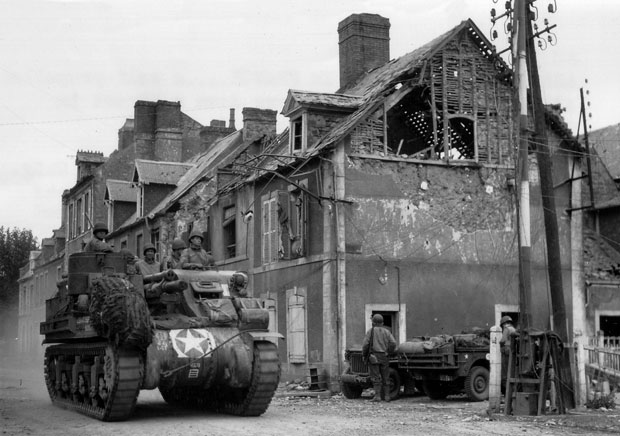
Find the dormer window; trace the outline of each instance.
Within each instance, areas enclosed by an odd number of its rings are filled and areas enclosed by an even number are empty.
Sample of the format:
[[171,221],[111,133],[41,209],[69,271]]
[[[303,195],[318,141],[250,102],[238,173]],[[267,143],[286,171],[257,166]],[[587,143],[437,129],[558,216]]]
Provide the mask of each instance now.
[[305,152],[307,145],[306,122],[306,114],[303,114],[298,117],[292,120],[290,126],[290,150],[292,154]]

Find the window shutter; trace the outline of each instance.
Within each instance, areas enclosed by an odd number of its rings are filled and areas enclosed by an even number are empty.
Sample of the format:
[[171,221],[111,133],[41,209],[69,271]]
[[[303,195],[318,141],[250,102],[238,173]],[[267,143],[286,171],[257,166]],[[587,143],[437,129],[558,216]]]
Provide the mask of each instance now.
[[306,343],[305,339],[306,335],[305,304],[305,297],[300,295],[291,295],[288,299],[288,327],[287,344],[288,348],[289,362],[296,363],[304,363],[306,360]]

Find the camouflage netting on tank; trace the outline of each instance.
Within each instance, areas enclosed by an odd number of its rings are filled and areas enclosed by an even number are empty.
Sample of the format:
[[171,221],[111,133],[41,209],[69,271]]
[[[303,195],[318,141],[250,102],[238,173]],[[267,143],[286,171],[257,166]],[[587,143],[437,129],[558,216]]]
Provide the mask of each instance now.
[[134,346],[145,348],[150,344],[152,337],[151,322],[147,304],[145,298],[139,294],[130,282],[122,278],[104,276],[93,280],[91,289],[90,322],[98,335],[115,342],[120,346]]

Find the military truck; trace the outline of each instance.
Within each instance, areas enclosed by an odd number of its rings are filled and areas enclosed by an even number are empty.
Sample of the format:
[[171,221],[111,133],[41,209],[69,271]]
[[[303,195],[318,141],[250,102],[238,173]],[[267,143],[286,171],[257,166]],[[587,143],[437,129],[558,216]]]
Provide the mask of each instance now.
[[166,402],[183,406],[198,407],[241,416],[258,416],[266,411],[277,388],[280,376],[280,365],[276,336],[268,331],[269,315],[257,299],[248,296],[248,277],[244,272],[207,270],[170,270],[147,276],[137,274],[130,261],[121,253],[86,252],[72,254],[68,260],[68,276],[57,284],[58,290],[54,297],[46,301],[46,320],[41,323],[40,331],[45,337],[44,377],[52,403],[104,421],[124,420],[132,415],[140,389],[158,389]]
[[[432,399],[445,399],[448,395],[465,393],[471,401],[482,401],[488,399],[489,369],[489,340],[484,334],[474,333],[470,334],[446,335],[430,337],[417,337],[399,345],[397,351],[389,356],[390,398],[395,400],[401,393],[410,394],[420,390]],[[361,349],[348,349],[344,354],[348,365],[340,380],[341,391],[346,398],[359,398],[364,389],[372,386],[367,364],[362,360]]]

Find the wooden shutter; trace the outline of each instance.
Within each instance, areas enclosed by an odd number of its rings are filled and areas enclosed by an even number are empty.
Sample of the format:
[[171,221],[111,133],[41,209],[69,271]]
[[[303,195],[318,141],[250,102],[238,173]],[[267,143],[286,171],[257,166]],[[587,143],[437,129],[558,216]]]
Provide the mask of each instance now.
[[305,301],[305,296],[295,294],[288,297],[288,324],[287,341],[289,362],[294,363],[304,363],[306,360],[306,324]]

